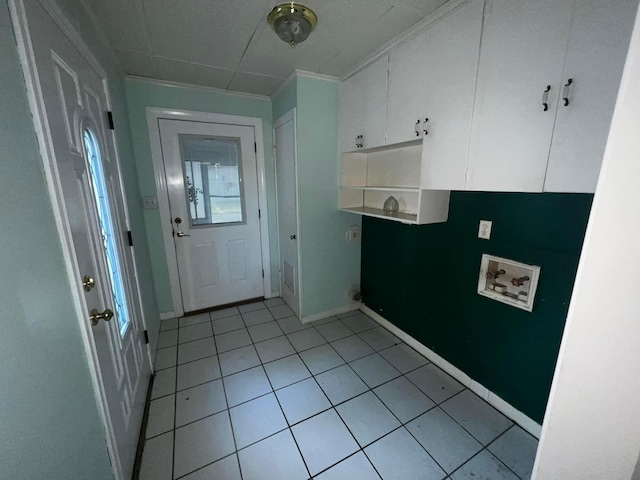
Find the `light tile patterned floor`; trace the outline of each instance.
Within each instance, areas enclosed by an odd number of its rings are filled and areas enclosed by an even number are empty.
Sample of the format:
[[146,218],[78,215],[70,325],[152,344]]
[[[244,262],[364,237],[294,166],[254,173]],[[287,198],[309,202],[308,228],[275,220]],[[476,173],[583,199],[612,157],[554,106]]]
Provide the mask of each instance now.
[[341,480],[432,480],[516,480],[529,478],[538,441],[433,364],[362,313],[356,311],[303,326],[280,298],[162,322],[140,478],[144,480],[203,480],[207,479],[240,480]]

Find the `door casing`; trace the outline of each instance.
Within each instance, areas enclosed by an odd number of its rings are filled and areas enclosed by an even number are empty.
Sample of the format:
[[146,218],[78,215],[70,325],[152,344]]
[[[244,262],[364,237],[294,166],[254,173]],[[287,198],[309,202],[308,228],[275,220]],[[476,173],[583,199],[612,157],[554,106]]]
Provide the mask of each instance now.
[[184,314],[178,269],[178,264],[174,246],[172,220],[169,205],[169,199],[160,139],[159,120],[164,119],[249,126],[254,128],[256,145],[256,153],[258,188],[258,201],[261,214],[259,220],[260,224],[261,244],[264,274],[263,282],[264,296],[267,298],[271,296],[271,278],[267,199],[266,190],[266,177],[264,151],[263,123],[261,118],[162,108],[146,107],[146,114],[153,165],[157,197],[162,227],[162,235],[169,274],[169,279],[173,308],[171,312],[161,312],[160,319],[178,318]]
[[[77,278],[78,264],[76,257],[69,219],[66,212],[63,194],[55,161],[55,154],[49,128],[43,96],[39,84],[36,64],[31,45],[31,37],[24,7],[21,0],[9,0],[9,7],[15,34],[17,47],[24,74],[27,95],[44,170],[47,188],[61,245],[64,264],[70,287],[70,291],[83,345],[86,353],[89,372],[98,410],[105,429],[105,441],[110,458],[115,480],[124,480],[124,475],[120,468],[113,426],[109,414],[104,384],[101,377],[98,355],[90,325],[86,318],[88,314],[84,300],[85,293]],[[39,0],[39,4],[49,15],[84,59],[105,83],[108,78],[107,73],[61,9],[53,2]],[[135,290],[135,297],[130,300],[141,300],[141,289],[137,272],[134,247],[131,247],[131,283]],[[128,204],[125,193],[122,188],[123,182],[118,149],[114,148],[113,159],[117,167],[118,182],[121,187],[117,193],[121,195],[124,206]],[[134,307],[143,330],[147,328],[142,306],[140,303]],[[147,359],[150,370],[154,371],[150,348],[147,345]],[[122,213],[126,224],[131,226],[128,210],[124,208]],[[112,110],[110,95],[106,95],[107,109]],[[114,147],[118,145],[116,132],[112,129]]]
[[[274,122],[273,127],[274,161],[276,165],[276,193],[277,203],[281,202],[278,193],[277,171],[278,167],[276,145],[276,129],[289,121],[293,124],[293,172],[295,184],[294,186],[295,206],[295,217],[296,229],[295,233],[297,240],[297,265],[296,272],[297,306],[299,318],[302,318],[302,300],[303,296],[302,287],[302,282],[300,277],[301,261],[301,244],[300,229],[298,172],[297,137],[297,125],[296,108],[294,107],[279,118]],[[282,262],[281,233],[280,231],[281,221],[278,213],[279,264],[280,268],[280,277],[279,288],[282,296],[282,277],[284,273],[282,270]],[[276,212],[279,212],[279,208],[276,208]]]

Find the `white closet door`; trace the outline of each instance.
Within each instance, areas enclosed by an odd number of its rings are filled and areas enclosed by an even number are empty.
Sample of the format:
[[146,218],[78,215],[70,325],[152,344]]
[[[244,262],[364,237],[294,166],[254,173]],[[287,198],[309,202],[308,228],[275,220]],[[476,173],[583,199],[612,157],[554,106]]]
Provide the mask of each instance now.
[[618,0],[612,3],[595,0],[577,0],[575,4],[562,83],[567,84],[569,79],[574,80],[567,90],[569,102],[567,106],[560,97],[544,189],[550,192],[595,192],[610,124],[621,78],[638,2],[637,0]]
[[[470,144],[469,166],[466,183],[466,190],[538,192],[542,191],[550,145],[571,17],[572,0],[487,0],[483,29],[476,97]],[[548,85],[552,88],[548,95],[548,110],[543,110],[543,93]]]

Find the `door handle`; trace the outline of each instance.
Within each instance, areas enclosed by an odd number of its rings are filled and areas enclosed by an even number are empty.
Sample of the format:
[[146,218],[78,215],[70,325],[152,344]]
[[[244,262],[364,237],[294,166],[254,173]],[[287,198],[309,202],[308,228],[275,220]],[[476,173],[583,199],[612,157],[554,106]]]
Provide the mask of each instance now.
[[176,234],[176,236],[180,238],[190,236],[192,235],[188,234],[187,234],[180,230],[178,230]]
[[570,101],[569,100],[569,89],[573,82],[573,78],[569,78],[566,84],[564,85],[563,90],[563,97],[564,105],[565,107],[569,105]]
[[548,85],[543,93],[542,103],[544,112],[548,111],[548,99],[549,91],[551,90],[551,86],[549,85]]
[[296,236],[297,235],[294,234],[290,235],[290,239],[293,240],[297,239],[296,238]]
[[113,311],[107,308],[101,313],[95,308],[91,310],[89,319],[90,319],[92,326],[96,326],[101,319],[108,322],[112,319],[114,315]]

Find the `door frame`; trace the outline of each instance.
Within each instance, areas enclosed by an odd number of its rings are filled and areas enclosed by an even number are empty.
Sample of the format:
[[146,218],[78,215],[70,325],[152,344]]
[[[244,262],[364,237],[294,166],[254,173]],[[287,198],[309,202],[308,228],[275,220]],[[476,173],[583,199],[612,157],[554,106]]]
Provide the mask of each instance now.
[[180,284],[177,259],[173,236],[173,226],[169,204],[169,198],[160,136],[159,119],[225,124],[253,127],[254,131],[256,147],[256,171],[258,182],[258,204],[260,211],[259,225],[261,241],[263,277],[263,291],[265,299],[271,296],[271,283],[270,252],[267,203],[263,129],[262,118],[165,108],[146,107],[146,115],[158,205],[160,216],[165,255],[167,262],[173,307],[173,311],[160,313],[160,319],[167,319],[181,317],[184,313]]
[[302,259],[301,252],[300,221],[299,198],[298,165],[297,116],[297,111],[295,106],[273,122],[274,172],[276,191],[276,207],[278,242],[278,251],[279,279],[278,290],[282,296],[281,288],[283,271],[281,264],[282,258],[280,244],[280,223],[278,203],[279,204],[277,173],[277,168],[276,129],[289,121],[293,121],[294,155],[293,162],[295,187],[295,206],[297,247],[297,264],[296,287],[298,290],[298,309],[300,319],[303,315],[302,308],[303,290],[300,272]]
[[[77,277],[78,265],[57,166],[43,95],[38,80],[38,69],[32,45],[30,32],[23,3],[24,0],[9,0],[9,9],[16,40],[17,48],[24,76],[28,100],[33,119],[34,130],[36,135],[56,227],[61,244],[64,264],[69,284],[74,309],[87,359],[90,376],[97,407],[105,429],[106,444],[115,480],[124,480],[116,445],[115,435],[108,409],[106,392],[102,379],[97,350],[90,326],[87,320],[88,310],[84,300],[84,291]],[[53,2],[37,0],[41,7],[46,11],[88,64],[101,79],[105,89],[106,103],[105,107],[111,112],[112,105],[108,87],[108,75],[61,9]],[[129,279],[137,298],[132,298],[133,321],[139,321],[143,330],[147,329],[141,298],[141,291],[137,269],[135,249],[131,247],[131,269]],[[129,230],[131,225],[124,188],[117,138],[115,130],[111,130],[110,134],[114,145],[114,155],[113,160],[116,166],[119,185],[118,192],[123,202],[124,220]],[[147,362],[152,373],[153,365],[149,345],[147,345]]]

